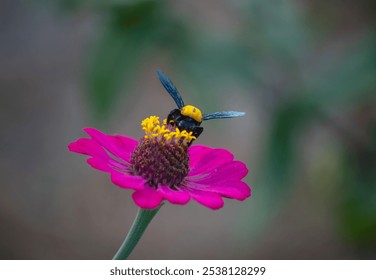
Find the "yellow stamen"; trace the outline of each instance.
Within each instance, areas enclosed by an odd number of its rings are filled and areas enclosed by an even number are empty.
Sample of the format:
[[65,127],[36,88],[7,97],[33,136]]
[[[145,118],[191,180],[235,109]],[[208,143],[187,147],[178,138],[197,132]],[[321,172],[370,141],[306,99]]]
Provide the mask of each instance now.
[[167,140],[170,140],[174,138],[180,139],[184,139],[189,142],[196,139],[196,137],[192,136],[192,132],[189,132],[185,130],[181,131],[177,128],[175,128],[175,131],[171,131],[173,130],[167,128],[167,124],[166,119],[163,120],[163,124],[161,126],[159,119],[159,117],[155,116],[151,116],[148,118],[144,119],[141,123],[142,128],[145,132],[145,138],[150,138],[162,136],[163,137]]

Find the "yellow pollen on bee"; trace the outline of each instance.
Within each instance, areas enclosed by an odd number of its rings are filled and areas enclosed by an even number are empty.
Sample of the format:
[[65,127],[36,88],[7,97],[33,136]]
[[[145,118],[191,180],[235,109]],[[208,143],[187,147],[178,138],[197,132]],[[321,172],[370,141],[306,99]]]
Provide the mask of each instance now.
[[186,105],[181,109],[181,113],[183,116],[187,116],[190,117],[196,121],[200,123],[202,122],[202,115],[201,110],[196,107],[195,107],[191,105]]
[[155,116],[151,116],[148,118],[144,119],[141,123],[142,128],[145,132],[145,138],[150,138],[162,136],[163,137],[167,140],[170,140],[174,138],[180,139],[184,139],[189,142],[196,139],[196,137],[192,135],[192,132],[189,132],[185,130],[180,131],[180,129],[175,127],[175,131],[171,131],[173,130],[167,128],[167,124],[166,119],[163,120],[163,124],[161,126],[159,119],[159,117]]

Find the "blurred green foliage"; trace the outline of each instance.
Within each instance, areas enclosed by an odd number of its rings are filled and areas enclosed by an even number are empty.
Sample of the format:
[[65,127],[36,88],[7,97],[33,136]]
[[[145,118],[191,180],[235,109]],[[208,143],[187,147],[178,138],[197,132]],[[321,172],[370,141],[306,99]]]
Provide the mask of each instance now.
[[[121,92],[122,96],[128,92],[123,87],[131,85],[137,74],[138,69],[149,60],[162,54],[170,63],[175,76],[189,77],[189,81],[202,92],[209,88],[211,92],[226,85],[229,80],[234,81],[246,91],[252,86],[257,94],[248,92],[269,110],[270,124],[265,151],[264,173],[259,176],[255,189],[260,187],[259,195],[267,195],[270,205],[282,203],[284,196],[289,193],[302,164],[300,140],[315,126],[321,125],[334,135],[339,147],[336,156],[341,161],[340,178],[333,189],[339,224],[343,230],[344,238],[359,246],[376,246],[376,122],[375,118],[376,60],[376,40],[372,23],[353,28],[350,34],[341,30],[341,20],[345,24],[347,20],[330,9],[324,11],[327,22],[335,14],[335,24],[323,24],[323,14],[319,12],[325,2],[303,6],[301,2],[292,0],[282,1],[230,1],[223,5],[233,13],[233,27],[226,31],[218,30],[204,26],[185,14],[178,14],[171,1],[97,1],[59,0],[59,5],[70,10],[86,9],[99,16],[98,34],[93,43],[88,60],[87,81],[89,98],[94,114],[101,119],[108,117]],[[309,149],[311,143],[305,143],[304,148]]]

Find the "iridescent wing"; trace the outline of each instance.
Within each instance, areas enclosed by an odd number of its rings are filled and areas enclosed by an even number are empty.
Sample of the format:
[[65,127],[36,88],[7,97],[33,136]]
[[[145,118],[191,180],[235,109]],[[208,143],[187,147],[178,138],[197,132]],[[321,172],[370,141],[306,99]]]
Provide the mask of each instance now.
[[177,105],[180,110],[183,106],[184,108],[184,103],[182,99],[180,94],[177,89],[169,79],[162,71],[158,70],[157,73],[159,79],[162,84],[166,90],[170,95],[173,99]]
[[229,118],[240,117],[245,115],[245,113],[244,112],[230,111],[225,111],[223,112],[217,112],[203,115],[203,120],[218,119]]

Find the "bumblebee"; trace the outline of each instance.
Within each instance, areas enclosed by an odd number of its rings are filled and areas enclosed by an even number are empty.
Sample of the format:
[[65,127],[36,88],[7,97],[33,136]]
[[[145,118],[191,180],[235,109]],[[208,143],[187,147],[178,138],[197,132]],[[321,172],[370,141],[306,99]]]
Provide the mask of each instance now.
[[185,105],[181,96],[178,90],[164,73],[158,70],[157,75],[160,81],[166,90],[174,100],[178,108],[171,111],[167,117],[167,124],[173,125],[181,130],[185,130],[192,133],[197,139],[203,131],[203,127],[200,126],[202,122],[207,120],[214,119],[231,118],[243,116],[246,114],[244,112],[228,111],[218,112],[207,114],[202,114],[201,110],[194,106],[190,105]]

